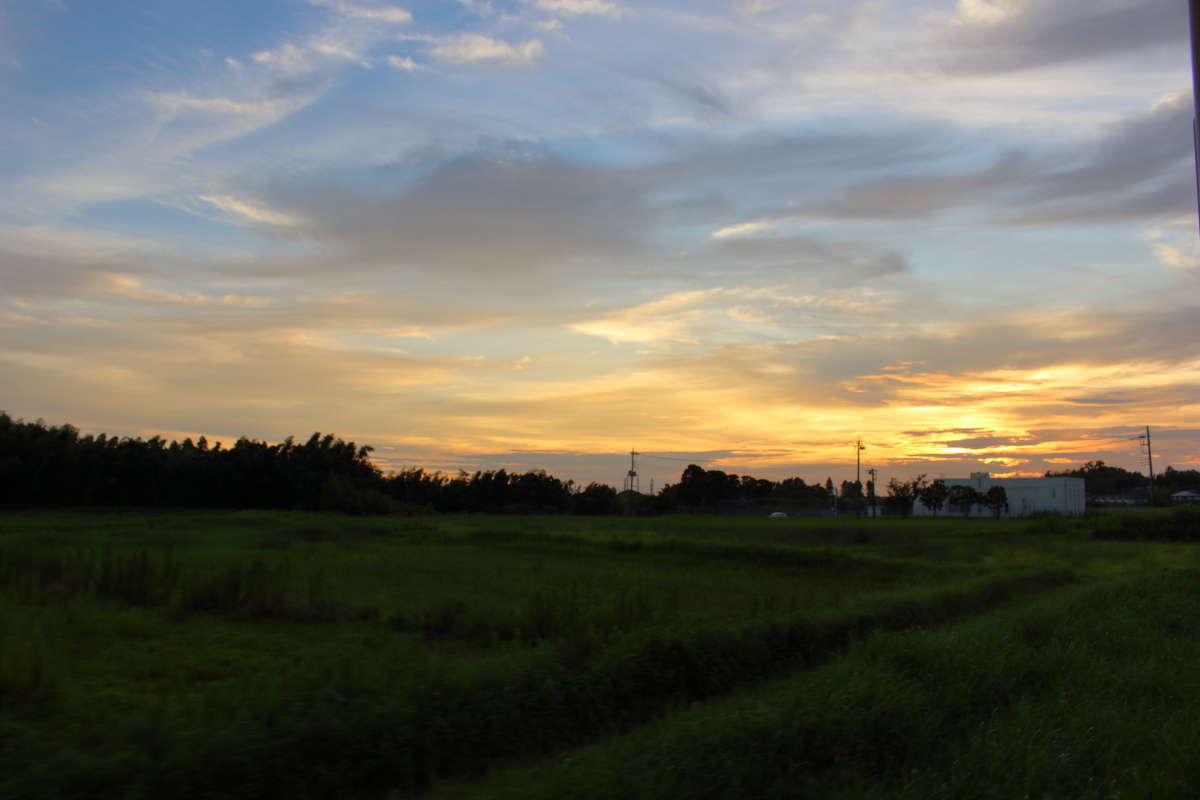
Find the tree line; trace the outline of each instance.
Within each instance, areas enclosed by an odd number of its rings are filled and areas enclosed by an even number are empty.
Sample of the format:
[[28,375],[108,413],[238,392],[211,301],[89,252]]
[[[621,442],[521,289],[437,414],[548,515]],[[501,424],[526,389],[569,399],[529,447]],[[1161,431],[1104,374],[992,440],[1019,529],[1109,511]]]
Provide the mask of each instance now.
[[[653,496],[619,491],[603,483],[578,484],[537,470],[520,473],[503,469],[449,474],[414,467],[385,475],[369,458],[373,448],[317,432],[301,443],[290,437],[277,444],[241,437],[229,448],[202,438],[177,441],[83,434],[69,424],[55,426],[18,420],[0,411],[0,507],[99,507],[112,506],[336,510],[356,512],[410,511],[574,514],[665,513],[679,511],[750,513],[776,509],[830,509],[834,504],[845,513],[862,513],[872,505],[889,514],[908,516],[916,499],[935,511],[948,507],[969,513],[980,506],[998,515],[1007,501],[1000,490],[982,496],[970,487],[951,486],[919,476],[911,481],[890,480],[882,497],[871,482],[843,481],[838,492],[832,480],[809,484],[797,476],[777,481],[688,465],[676,483],[668,484]],[[1096,461],[1071,471],[1046,474],[1085,478],[1089,494],[1116,493],[1147,484],[1144,476]],[[1157,492],[1200,486],[1200,472],[1168,469],[1154,481]]]
[[799,478],[774,481],[688,466],[677,484],[668,484],[655,496],[619,492],[607,484],[567,482],[539,470],[517,473],[500,469],[450,475],[414,467],[385,475],[370,459],[373,448],[317,432],[302,443],[290,437],[276,445],[242,436],[230,448],[201,438],[169,442],[158,436],[148,438],[82,434],[72,425],[49,426],[42,421],[25,422],[0,411],[0,507],[166,507],[336,510],[356,512],[408,511],[589,514],[658,513],[681,510],[712,511],[758,505],[826,507],[833,495],[831,482],[809,485]]
[[315,432],[304,444],[289,438],[277,445],[242,437],[230,447],[209,444],[205,437],[168,442],[157,436],[149,438],[83,435],[72,425],[48,426],[42,422],[23,422],[0,411],[0,507],[112,506],[307,509],[362,506],[365,511],[376,499],[373,492],[383,477],[369,459],[371,448]]
[[[1136,491],[1145,491],[1149,486],[1148,477],[1140,472],[1108,465],[1102,460],[1086,461],[1079,468],[1056,472],[1045,472],[1046,477],[1077,477],[1085,479],[1086,491],[1089,496],[1126,496]],[[1172,493],[1190,489],[1200,489],[1200,470],[1179,470],[1167,465],[1165,470],[1154,476],[1153,490],[1155,503],[1166,503]]]

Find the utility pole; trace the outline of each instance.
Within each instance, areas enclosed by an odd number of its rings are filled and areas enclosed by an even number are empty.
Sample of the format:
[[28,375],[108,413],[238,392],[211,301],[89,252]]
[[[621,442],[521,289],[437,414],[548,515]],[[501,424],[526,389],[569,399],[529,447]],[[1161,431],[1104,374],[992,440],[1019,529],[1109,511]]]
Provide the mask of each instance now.
[[1146,425],[1145,442],[1148,464],[1148,468],[1150,484],[1149,499],[1150,506],[1154,506],[1155,502],[1154,493],[1154,477],[1153,460],[1151,442],[1150,426]]
[[[1147,458],[1149,477],[1149,484],[1148,505],[1154,506],[1154,475],[1150,425],[1145,426],[1145,434],[1132,437],[1140,441],[1145,450]],[[1197,0],[1194,0],[1193,5],[1194,6]]]
[[1193,129],[1194,159],[1198,207],[1200,212],[1200,112],[1195,110],[1200,108],[1200,0],[1189,0],[1189,8],[1194,110]]
[[1153,488],[1154,475],[1150,427],[1148,424],[1145,429],[1146,444],[1146,448],[1148,460],[1148,467],[1151,484]]
[[856,441],[856,482],[861,489],[861,452],[865,449],[860,436]]
[[877,470],[873,467],[866,470],[871,479],[871,489],[870,496],[872,513],[871,514],[872,518],[877,518],[877,506],[876,508],[878,487],[877,482]]

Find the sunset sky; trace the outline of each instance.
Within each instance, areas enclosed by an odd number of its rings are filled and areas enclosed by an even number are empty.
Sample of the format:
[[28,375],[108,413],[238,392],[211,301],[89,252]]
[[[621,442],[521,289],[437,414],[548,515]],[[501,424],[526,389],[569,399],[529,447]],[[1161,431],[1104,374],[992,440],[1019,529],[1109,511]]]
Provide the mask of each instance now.
[[321,431],[375,446],[381,467],[545,469],[564,478],[621,483],[631,447],[664,457],[642,461],[643,486],[675,479],[686,462],[765,477],[854,478],[854,439],[882,476],[1044,473],[1094,459],[1139,469],[1137,433],[1152,425],[1156,469],[1200,467],[1200,267],[1193,176],[1187,2],[1174,0],[416,0],[395,4],[363,0],[0,0],[0,408],[15,416],[116,434],[275,439]]

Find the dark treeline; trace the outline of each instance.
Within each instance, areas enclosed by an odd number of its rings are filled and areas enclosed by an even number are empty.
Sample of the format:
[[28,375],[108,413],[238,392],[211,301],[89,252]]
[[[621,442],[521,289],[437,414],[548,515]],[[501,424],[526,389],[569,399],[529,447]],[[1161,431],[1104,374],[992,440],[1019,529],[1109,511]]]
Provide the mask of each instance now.
[[619,492],[605,484],[580,485],[537,471],[515,473],[499,470],[451,475],[415,468],[385,475],[369,460],[372,448],[316,432],[302,444],[290,437],[277,445],[242,437],[230,447],[209,444],[204,438],[168,442],[157,436],[148,439],[82,434],[71,425],[49,426],[41,421],[25,422],[0,411],[0,507],[184,507],[334,510],[357,512],[405,511],[604,514],[682,511],[732,511],[770,508],[827,507],[833,495],[832,483],[807,485],[800,477],[774,481],[688,466],[678,483],[665,486],[656,496]]
[[9,507],[112,506],[308,509],[369,504],[374,498],[369,494],[381,480],[380,472],[367,458],[372,449],[316,432],[302,445],[290,438],[275,445],[242,437],[227,449],[219,443],[210,447],[206,439],[165,442],[161,437],[142,438],[82,435],[72,425],[48,426],[41,422],[27,423],[0,412],[0,506]]
[[[1103,461],[1089,461],[1076,469],[1046,473],[1046,477],[1079,477],[1085,480],[1086,493],[1090,496],[1122,496],[1145,491],[1149,484],[1148,477],[1142,473],[1108,465]],[[1155,475],[1154,490],[1156,499],[1163,500],[1171,494],[1179,491],[1200,489],[1200,470],[1177,470],[1168,465],[1165,470]]]
[[483,511],[505,513],[561,512],[582,514],[661,513],[676,511],[732,512],[772,507],[827,507],[830,503],[831,491],[822,485],[807,485],[801,478],[790,478],[779,482],[688,465],[677,484],[667,484],[656,496],[617,491],[608,485],[593,483],[584,486],[562,481],[541,471],[518,474],[503,470],[466,473],[450,476],[417,468],[384,477],[384,490],[389,497],[409,505],[426,506],[438,511]]
[[833,495],[832,481],[827,481],[826,485],[806,483],[798,477],[777,481],[729,473],[718,470],[706,470],[696,465],[690,465],[683,471],[679,483],[666,485],[659,496],[666,508],[683,508],[713,511],[761,507],[806,507],[813,508],[829,506]]

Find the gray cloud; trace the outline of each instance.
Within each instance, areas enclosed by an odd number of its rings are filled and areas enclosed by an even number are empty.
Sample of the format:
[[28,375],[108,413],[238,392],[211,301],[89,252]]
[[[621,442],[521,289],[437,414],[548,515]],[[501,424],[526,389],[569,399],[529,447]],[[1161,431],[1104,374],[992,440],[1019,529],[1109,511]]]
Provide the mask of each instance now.
[[81,287],[102,268],[97,265],[20,252],[0,251],[0,294],[7,296],[30,296],[68,291]]
[[352,257],[346,268],[354,269],[354,261],[479,277],[542,274],[555,268],[626,255],[642,246],[652,216],[638,188],[610,172],[543,157],[501,157],[469,156],[446,162],[415,185],[386,187],[370,192],[321,181],[302,181],[275,188],[270,194],[270,202],[304,218],[303,234],[311,240],[349,251]]
[[630,178],[645,187],[708,186],[726,189],[731,181],[792,180],[812,180],[816,175],[835,176],[909,164],[923,163],[959,150],[962,143],[955,142],[945,126],[913,121],[909,125],[882,131],[811,131],[781,135],[751,135],[731,139],[695,138],[679,139],[664,137],[658,142],[663,156],[650,165],[629,170]]
[[1091,143],[1068,150],[1033,152],[1011,150],[984,169],[955,172],[919,172],[874,179],[850,185],[833,199],[813,207],[809,210],[841,217],[890,218],[921,218],[960,208],[999,204],[1015,210],[992,217],[996,223],[1024,225],[1100,221],[1186,213],[1195,207],[1191,173],[1183,171],[1191,154],[1191,103],[1188,97],[1178,96],[1145,113],[1119,121],[1098,134]]
[[983,200],[1001,189],[1014,186],[1026,181],[1042,167],[1049,166],[1047,161],[1037,162],[1026,153],[1010,152],[982,170],[957,173],[922,173],[892,176],[867,181],[850,186],[822,210],[837,216],[881,218],[908,218],[925,216]]
[[1114,3],[1101,3],[1094,0],[1029,0],[1013,8],[1008,18],[993,23],[956,27],[947,37],[953,54],[943,61],[943,66],[950,71],[990,72],[1031,69],[1066,62],[1110,57],[1168,42],[1183,44],[1187,41],[1188,21],[1186,4],[1169,0],[1136,0]]

